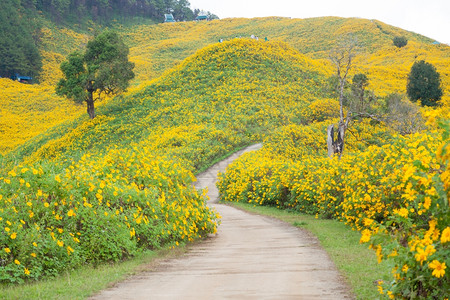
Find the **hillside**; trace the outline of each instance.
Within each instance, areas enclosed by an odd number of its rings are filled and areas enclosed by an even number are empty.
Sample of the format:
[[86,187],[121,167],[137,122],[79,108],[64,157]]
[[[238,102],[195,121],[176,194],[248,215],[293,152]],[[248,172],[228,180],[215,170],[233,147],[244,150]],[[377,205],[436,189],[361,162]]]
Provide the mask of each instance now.
[[[101,107],[96,118],[92,120],[82,117],[72,122],[57,126],[19,147],[10,158],[22,162],[3,174],[0,183],[0,222],[6,231],[0,237],[0,244],[6,251],[0,251],[0,258],[6,261],[9,267],[1,272],[1,282],[16,282],[28,277],[39,278],[88,263],[122,260],[144,250],[191,241],[216,230],[220,219],[215,212],[205,206],[206,196],[192,187],[193,173],[209,165],[215,160],[269,133],[273,128],[298,121],[299,113],[321,94],[320,87],[326,77],[321,65],[302,55],[284,43],[238,39],[204,48],[142,90],[113,99]],[[91,251],[101,245],[102,251]],[[239,78],[246,78],[245,85]],[[101,234],[106,230],[112,234]]]
[[[362,44],[354,72],[364,72],[370,79],[370,88],[380,97],[394,92],[405,93],[406,77],[415,59],[425,59],[434,64],[441,75],[444,89],[444,102],[449,101],[450,71],[450,47],[443,45],[433,45],[431,39],[373,20],[328,17],[307,19],[269,18],[245,19],[227,19],[208,22],[183,22],[168,24],[156,24],[128,26],[115,25],[116,29],[122,32],[130,49],[130,60],[136,64],[136,78],[132,83],[132,90],[138,89],[177,65],[203,47],[216,43],[221,38],[228,40],[238,37],[248,38],[252,34],[258,35],[263,40],[265,36],[271,41],[284,41],[305,55],[323,62],[327,73],[331,75],[333,71],[327,59],[328,51],[334,46],[336,38],[343,34],[351,32],[355,34]],[[59,65],[71,51],[84,47],[91,33],[87,32],[76,32],[67,28],[60,28],[48,21],[41,31],[41,53],[44,63],[40,86],[22,86],[19,90],[6,79],[0,79],[0,84],[5,87],[1,93],[2,108],[1,133],[13,139],[12,143],[4,139],[0,143],[0,153],[6,153],[30,138],[63,121],[81,115],[85,109],[53,94],[52,88],[61,77]],[[40,101],[40,107],[47,107],[45,114],[36,112],[33,118],[28,117],[30,104],[35,100]],[[410,40],[406,47],[399,49],[392,45],[392,38],[397,35],[404,35]],[[15,99],[13,106],[6,102],[8,98]]]
[[[206,47],[187,59],[181,64],[139,91],[119,97],[100,107],[97,118],[91,121],[83,117],[70,125],[56,127],[45,135],[37,137],[18,149],[16,155],[30,156],[29,160],[36,161],[46,158],[71,157],[88,149],[94,153],[101,152],[110,147],[146,146],[165,153],[176,152],[181,145],[189,144],[188,137],[203,139],[209,143],[216,142],[216,147],[224,147],[217,153],[217,149],[206,146],[191,146],[202,153],[201,158],[207,161],[224,154],[230,149],[258,139],[263,132],[280,125],[299,121],[300,112],[310,103],[322,95],[322,90],[327,74],[323,72],[323,65],[302,55],[285,43],[277,42],[261,42],[244,39],[237,39],[227,42],[219,43]],[[209,140],[212,136],[220,137],[220,142]],[[199,154],[187,152],[193,157],[200,157]],[[186,137],[178,136],[180,129]],[[198,167],[200,162],[195,162],[193,167]],[[60,138],[53,132],[59,132]],[[211,150],[211,154],[204,153]]]
[[[27,87],[3,78],[2,115],[9,115],[1,131],[6,133],[2,148],[8,150],[8,142],[19,146],[3,156],[0,177],[0,247],[0,258],[7,267],[0,269],[0,282],[20,282],[27,278],[38,279],[84,265],[123,260],[148,249],[179,245],[216,232],[220,217],[206,205],[205,191],[197,191],[192,185],[195,174],[225,156],[250,143],[264,141],[262,150],[243,156],[223,175],[219,184],[223,199],[297,210],[325,218],[335,218],[362,232],[361,243],[369,241],[379,261],[392,258],[397,266],[393,270],[393,280],[379,285],[397,296],[419,289],[423,297],[448,290],[448,282],[442,273],[442,262],[448,257],[450,236],[448,205],[450,183],[448,123],[438,124],[449,115],[449,46],[431,44],[429,39],[374,21],[359,19],[325,18],[298,20],[265,18],[260,19],[229,19],[204,23],[182,23],[138,26],[121,29],[131,47],[131,60],[136,63],[137,78],[128,92],[104,102],[97,110],[97,117],[91,120],[79,108],[52,94],[53,85],[59,77],[58,64],[72,49],[81,49],[89,35],[49,26],[42,52],[46,58],[44,83]],[[399,114],[406,121],[416,121],[423,130],[410,135],[397,131],[393,125],[373,119],[354,118],[346,134],[343,159],[327,158],[325,129],[336,121],[338,105],[329,84],[334,69],[325,56],[342,33],[354,33],[363,44],[349,77],[362,71],[370,80],[369,88],[374,94],[367,107],[390,112],[386,95],[397,92],[404,93],[408,71],[414,60],[424,58],[435,64],[442,77],[445,96],[442,108],[420,108],[406,101],[417,113],[414,120]],[[392,45],[392,37],[398,33],[409,37],[408,46],[399,49]],[[259,40],[247,38],[251,33],[260,36]],[[33,133],[22,133],[25,128],[35,128]],[[419,275],[424,279],[416,286]]]

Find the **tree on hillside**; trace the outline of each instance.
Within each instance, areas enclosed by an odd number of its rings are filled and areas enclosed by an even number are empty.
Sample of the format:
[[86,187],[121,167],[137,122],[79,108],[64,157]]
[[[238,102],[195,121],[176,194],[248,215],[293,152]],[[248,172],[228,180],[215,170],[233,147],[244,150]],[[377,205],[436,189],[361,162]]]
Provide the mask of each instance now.
[[95,116],[95,110],[94,103],[101,98],[103,94],[107,94],[114,95],[126,90],[130,80],[134,78],[133,68],[134,64],[128,61],[128,56],[129,50],[117,33],[110,31],[105,31],[97,36],[92,40],[88,42],[85,53],[75,52],[70,54],[67,61],[63,62],[60,66],[64,76],[57,84],[56,91],[58,95],[65,96],[78,103],[86,102],[87,106],[87,112],[92,120]]
[[396,47],[401,48],[407,45],[408,41],[406,37],[402,36],[396,36],[395,38],[394,36],[393,42]]
[[441,98],[443,94],[440,85],[440,75],[432,64],[428,63],[423,60],[414,63],[408,76],[407,83],[407,94],[410,100],[414,102],[420,100],[422,106],[436,106]]
[[344,115],[344,89],[347,81],[347,77],[352,65],[353,59],[356,55],[357,41],[353,36],[348,36],[340,40],[335,48],[331,50],[329,57],[336,68],[336,76],[338,80],[339,102],[340,109],[339,114],[339,122],[337,130],[337,138],[335,141],[334,126],[333,124],[328,127],[327,132],[328,155],[331,157],[334,154],[339,154],[339,158],[343,153],[345,132],[348,126],[351,116],[349,111],[345,117]]
[[191,10],[189,1],[185,0],[37,0],[26,0],[33,9],[41,11],[57,23],[70,22],[82,23],[91,20],[101,23],[109,23],[115,19],[125,20],[137,17],[149,18],[158,21],[163,21],[163,17],[165,13],[172,13],[176,19],[186,21],[194,19],[194,12]]

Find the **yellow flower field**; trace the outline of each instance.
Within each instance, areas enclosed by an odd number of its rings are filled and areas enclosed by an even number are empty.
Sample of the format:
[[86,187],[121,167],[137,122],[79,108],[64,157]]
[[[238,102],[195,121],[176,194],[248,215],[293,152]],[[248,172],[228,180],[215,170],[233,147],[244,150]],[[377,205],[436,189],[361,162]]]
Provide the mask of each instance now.
[[[236,149],[257,141],[264,141],[264,149],[239,158],[223,175],[219,187],[224,199],[299,210],[320,217],[337,218],[361,233],[361,242],[370,244],[380,260],[393,260],[393,285],[384,282],[379,288],[388,296],[398,297],[415,287],[413,279],[422,275],[421,288],[430,298],[448,288],[449,242],[448,198],[450,184],[448,119],[450,111],[450,47],[443,45],[433,45],[431,40],[373,20],[333,18],[307,19],[267,18],[218,20],[206,23],[190,22],[125,27],[116,26],[130,46],[130,60],[136,64],[136,78],[128,92],[97,106],[98,116],[88,121],[84,108],[54,94],[54,87],[60,76],[59,65],[71,51],[83,48],[90,35],[50,26],[44,29],[42,51],[44,66],[40,84],[26,85],[0,78],[1,134],[0,215],[0,261],[5,265],[0,274],[0,282],[14,282],[54,275],[77,266],[124,259],[144,250],[187,242],[215,231],[221,218],[205,206],[206,196],[192,188],[194,174]],[[423,131],[403,137],[385,124],[367,120],[355,120],[346,136],[345,154],[341,160],[327,158],[325,128],[336,121],[338,103],[327,90],[327,81],[334,71],[327,57],[337,38],[352,32],[362,44],[350,76],[363,72],[369,79],[369,88],[379,100],[374,106],[384,106],[385,97],[393,93],[405,94],[407,73],[416,59],[425,59],[435,65],[441,76],[444,95],[441,107],[419,110],[427,120]],[[405,34],[409,41],[407,46],[399,49],[392,45],[392,37]],[[259,36],[258,42],[249,38],[252,33]],[[100,247],[104,252],[91,251]]]

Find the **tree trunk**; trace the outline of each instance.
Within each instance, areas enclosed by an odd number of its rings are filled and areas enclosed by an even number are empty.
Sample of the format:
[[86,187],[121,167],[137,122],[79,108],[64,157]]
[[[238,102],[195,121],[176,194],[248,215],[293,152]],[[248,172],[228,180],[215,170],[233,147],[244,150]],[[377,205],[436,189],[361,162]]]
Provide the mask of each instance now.
[[93,91],[90,91],[89,89],[88,94],[89,96],[87,100],[86,99],[87,107],[87,112],[90,118],[91,119],[95,118],[95,110],[93,96]]
[[334,132],[334,125],[332,124],[333,125],[329,125],[327,129],[327,139],[328,153],[328,157],[331,158],[335,152]]
[[344,139],[346,126],[344,122],[342,121],[340,122],[339,123],[338,131],[337,135],[336,148],[335,152],[338,153],[339,153],[339,160],[342,156],[342,155],[344,148]]
[[342,156],[343,151],[344,147],[344,139],[345,135],[346,125],[344,122],[339,122],[338,128],[337,131],[337,138],[335,141],[334,134],[334,125],[329,125],[327,129],[327,139],[328,151],[328,155],[331,159],[334,154],[339,154],[339,160]]

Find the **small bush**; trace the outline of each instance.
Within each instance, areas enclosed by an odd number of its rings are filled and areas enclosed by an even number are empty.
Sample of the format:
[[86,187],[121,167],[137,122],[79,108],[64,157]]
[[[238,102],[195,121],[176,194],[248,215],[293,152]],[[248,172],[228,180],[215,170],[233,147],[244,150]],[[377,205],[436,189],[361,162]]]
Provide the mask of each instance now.
[[393,42],[396,47],[401,48],[407,45],[408,41],[406,37],[402,36],[396,36],[398,37],[394,37]]

